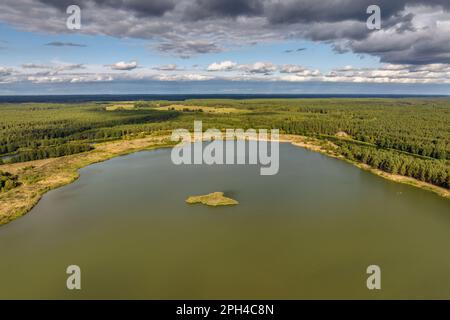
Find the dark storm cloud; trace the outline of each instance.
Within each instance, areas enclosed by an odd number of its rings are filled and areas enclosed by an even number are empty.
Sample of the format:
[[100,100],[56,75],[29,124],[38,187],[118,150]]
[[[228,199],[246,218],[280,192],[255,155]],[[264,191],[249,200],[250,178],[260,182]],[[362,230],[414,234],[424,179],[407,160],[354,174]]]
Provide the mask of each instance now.
[[365,22],[368,16],[366,12],[367,8],[371,5],[378,5],[381,9],[383,19],[388,19],[396,15],[408,5],[423,5],[427,6],[438,5],[450,10],[450,0],[333,0],[323,1],[301,0],[266,1],[259,0],[265,2],[265,8],[264,13],[270,22],[274,24],[308,23],[313,22],[340,22],[350,20]]
[[178,42],[172,41],[174,42],[169,42],[161,43],[155,47],[159,51],[168,53],[173,52],[185,58],[189,58],[190,55],[211,53],[217,53],[223,50],[216,45],[217,44],[204,41],[186,41]]
[[[335,51],[340,53],[352,51],[359,54],[367,54],[379,57],[382,62],[401,64],[411,64],[416,65],[438,63],[450,64],[450,31],[441,21],[450,22],[450,1],[446,0],[377,0],[346,0],[324,1],[287,0],[285,1],[267,2],[265,8],[265,15],[273,28],[279,25],[304,25],[305,29],[293,34],[294,38],[305,37],[314,41],[325,41],[333,44]],[[367,15],[366,11],[367,7],[373,4],[379,5],[381,9],[382,23],[382,29],[378,32],[369,31],[366,26]]]
[[450,0],[325,0],[321,1],[311,0],[192,0],[186,2],[188,4],[184,13],[186,17],[195,20],[222,17],[232,17],[245,16],[250,17],[257,16],[266,18],[272,24],[285,24],[319,22],[339,22],[349,20],[365,22],[367,19],[366,9],[371,5],[378,5],[382,10],[383,17],[387,19],[396,15],[408,5],[425,5],[427,6],[438,5],[450,10]]
[[418,65],[423,64],[432,64],[439,63],[450,64],[450,43],[448,35],[438,35],[432,38],[416,40],[417,37],[408,37],[406,34],[404,37],[392,42],[386,42],[381,39],[370,41],[365,41],[361,43],[354,43],[352,47],[353,51],[357,53],[365,53],[380,57],[381,62]]
[[[219,52],[231,46],[249,45],[253,42],[261,43],[273,41],[306,39],[329,43],[334,46],[335,52],[354,52],[362,55],[367,54],[378,57],[384,62],[416,64],[437,63],[450,63],[449,51],[450,33],[448,26],[450,19],[450,0],[231,0],[39,0],[2,0],[0,7],[0,20],[28,30],[49,32],[57,34],[67,32],[64,19],[67,6],[76,3],[83,9],[83,27],[81,33],[106,35],[110,36],[146,39],[153,41],[152,47],[159,51],[186,58],[192,55]],[[381,31],[371,31],[366,28],[367,6],[375,4],[381,6],[382,26]],[[61,15],[57,15],[58,9]]]
[[278,1],[269,2],[266,6],[266,16],[271,23],[278,24],[321,22],[338,22],[347,20],[364,21],[368,20],[366,10],[371,5],[379,5],[382,11],[384,17],[390,17],[403,9],[407,0],[344,0],[322,1],[292,0]]
[[429,6],[436,5],[441,6],[448,10],[450,6],[450,0],[326,0],[322,1],[312,0],[181,0],[177,1],[173,0],[56,0],[37,0],[39,2],[65,11],[69,5],[76,4],[83,8],[95,6],[99,7],[126,10],[142,16],[160,16],[167,12],[173,11],[178,4],[184,4],[183,16],[194,20],[201,19],[244,16],[251,17],[257,16],[267,18],[270,23],[277,24],[284,24],[318,22],[338,22],[347,20],[366,21],[367,17],[366,10],[370,5],[377,5],[381,7],[383,16],[386,19],[396,15],[408,5],[422,5]]
[[125,10],[129,10],[138,15],[143,16],[160,16],[167,12],[175,8],[175,2],[172,0],[75,0],[37,0],[40,2],[57,8],[63,11],[65,11],[67,7],[74,4],[78,5],[82,8],[87,7],[90,5],[95,5],[99,7],[111,8]]
[[187,8],[185,12],[185,17],[193,20],[200,19],[205,19],[219,17],[227,17],[250,16],[262,15],[264,10],[263,1],[259,0],[194,0]]

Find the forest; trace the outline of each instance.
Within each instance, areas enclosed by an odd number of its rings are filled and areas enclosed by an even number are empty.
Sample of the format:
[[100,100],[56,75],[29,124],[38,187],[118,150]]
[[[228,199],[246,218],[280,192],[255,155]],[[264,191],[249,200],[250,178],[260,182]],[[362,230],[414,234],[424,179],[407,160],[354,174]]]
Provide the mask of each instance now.
[[[335,98],[331,99],[251,99],[247,100],[227,99],[209,99],[178,101],[144,101],[116,103],[46,104],[42,103],[0,104],[0,162],[20,162],[68,155],[92,150],[96,143],[118,139],[131,139],[155,132],[164,132],[178,128],[192,129],[193,120],[202,120],[204,130],[211,128],[277,128],[283,133],[315,137],[335,144],[340,154],[350,160],[360,162],[389,173],[404,175],[442,187],[449,188],[450,170],[450,98],[404,98],[400,99],[362,98],[354,99]],[[170,105],[222,108],[232,108],[246,112],[222,113],[211,113],[186,109],[176,110]],[[159,107],[170,107],[163,110]]]

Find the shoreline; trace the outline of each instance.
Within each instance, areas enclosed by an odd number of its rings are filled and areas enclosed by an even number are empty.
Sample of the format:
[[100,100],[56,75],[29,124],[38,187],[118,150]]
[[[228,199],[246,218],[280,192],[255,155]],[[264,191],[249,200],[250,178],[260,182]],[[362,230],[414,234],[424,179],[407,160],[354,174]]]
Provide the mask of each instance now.
[[[0,165],[0,170],[19,175],[20,186],[0,194],[0,227],[28,213],[39,201],[45,193],[71,183],[78,179],[80,169],[95,163],[106,161],[116,157],[142,151],[175,146],[170,140],[170,135],[150,135],[144,138],[116,140],[97,144],[94,150],[83,153],[56,158],[52,158],[12,164]],[[368,171],[383,178],[394,182],[406,184],[432,192],[446,199],[450,199],[450,191],[437,186],[404,176],[390,174],[362,163],[352,161],[332,152],[333,144],[328,142],[305,136],[280,134],[279,142],[287,143],[342,160],[354,165],[360,169]]]
[[286,141],[296,146],[301,147],[315,152],[319,152],[330,157],[345,161],[346,162],[353,165],[362,170],[364,170],[383,178],[387,180],[412,186],[427,191],[432,192],[439,196],[444,198],[450,200],[450,190],[425,182],[409,177],[396,174],[389,173],[372,167],[366,164],[345,158],[344,156],[332,153],[318,145],[311,145],[289,141]]
[[79,170],[87,166],[121,156],[136,152],[174,146],[172,145],[166,136],[146,136],[148,137],[129,140],[118,140],[107,142],[97,144],[94,150],[82,153],[55,158],[51,158],[11,164],[0,165],[0,170],[19,175],[19,179],[21,185],[7,192],[0,193],[0,227],[12,221],[25,215],[37,204],[44,194],[50,191],[69,184],[78,179],[79,175]]

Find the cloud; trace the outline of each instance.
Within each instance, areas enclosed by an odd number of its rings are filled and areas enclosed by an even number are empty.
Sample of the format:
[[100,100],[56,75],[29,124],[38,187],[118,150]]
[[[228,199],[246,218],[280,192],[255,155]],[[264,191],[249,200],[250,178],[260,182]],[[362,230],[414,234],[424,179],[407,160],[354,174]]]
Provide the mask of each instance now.
[[208,71],[230,71],[234,69],[237,65],[237,63],[227,60],[228,61],[224,61],[216,63],[216,62],[209,65],[207,68]]
[[[436,63],[450,64],[450,0],[338,0],[328,1],[306,0],[161,0],[144,1],[134,0],[78,0],[83,16],[83,28],[79,31],[85,34],[144,39],[152,41],[153,48],[161,52],[187,58],[194,55],[215,53],[224,51],[231,47],[285,40],[307,39],[331,44],[337,52],[353,52],[357,54],[375,56],[385,63],[426,65]],[[0,21],[26,30],[56,34],[66,33],[65,20],[67,16],[64,9],[73,2],[69,0],[2,0],[0,7]],[[381,7],[382,19],[382,29],[378,31],[368,30],[366,26],[367,7],[375,3]]]
[[63,65],[59,65],[53,68],[56,70],[59,71],[67,71],[72,70],[85,69],[85,66],[82,64],[61,64]]
[[83,69],[86,67],[82,64],[78,64],[62,63],[50,65],[41,64],[29,63],[25,63],[20,66],[24,69],[38,69],[51,70],[55,72],[65,71],[81,69]]
[[361,53],[379,56],[382,62],[404,64],[423,64],[450,63],[450,12],[441,10],[432,11],[421,8],[410,9],[415,13],[412,23],[415,27],[415,31],[405,31],[400,33],[392,29],[383,29],[375,33],[370,34],[367,38],[351,41],[347,41],[346,46],[351,50],[357,53]]
[[48,83],[73,83],[94,82],[109,82],[115,80],[111,75],[91,74],[65,74],[63,75],[30,75],[26,77],[27,81],[37,84]]
[[109,82],[114,80],[113,76],[109,75],[108,75],[88,74],[86,75],[78,75],[71,77],[72,78],[68,81],[71,83],[93,82]]
[[153,68],[154,70],[163,71],[174,71],[178,70],[178,68],[176,64],[168,64],[166,65],[158,66]]
[[185,41],[181,41],[174,40],[176,41],[165,42],[161,43],[156,46],[156,49],[161,52],[171,53],[175,54],[184,58],[188,58],[192,55],[210,53],[217,53],[222,51],[222,49],[218,47],[215,43],[210,42],[201,40]]
[[305,68],[301,66],[297,65],[287,64],[289,65],[285,65],[281,66],[280,71],[280,73],[297,73],[305,71]]
[[214,79],[214,77],[206,75],[198,74],[193,74],[189,73],[187,74],[180,74],[176,75],[170,74],[162,74],[153,76],[152,78],[156,80],[163,81],[205,81]]
[[[141,16],[161,16],[175,7],[175,2],[172,0],[152,0],[148,1],[136,0],[77,0],[76,4],[82,8],[88,8],[93,6],[105,9],[111,8],[114,9],[118,9],[126,11],[130,11]],[[74,4],[74,0],[37,0],[42,3],[54,7],[64,12],[68,6]]]
[[272,73],[277,70],[277,66],[270,62],[256,62],[252,64],[241,65],[239,68],[244,71],[248,73],[255,74],[263,74],[268,75]]
[[13,69],[8,67],[4,67],[0,66],[0,77],[4,77],[12,75],[13,71],[14,71]]
[[26,64],[22,64],[22,68],[27,69],[51,69],[52,67],[47,65],[43,65],[32,63],[24,63]]
[[240,16],[254,16],[262,14],[264,8],[263,1],[257,0],[194,0],[193,3],[188,6],[184,14],[189,19],[193,20],[204,19],[208,19],[220,17],[230,17],[234,18]]
[[409,84],[450,83],[450,66],[445,64],[415,65],[400,65],[386,64],[379,68],[355,68],[351,66],[347,66],[343,68],[333,70],[327,74],[323,76],[322,81],[333,82],[371,83],[386,83]]
[[304,51],[307,49],[305,48],[299,48],[295,50],[293,49],[289,49],[284,51],[285,53],[300,52]]
[[[359,83],[394,84],[450,84],[450,64],[429,64],[425,65],[405,64],[385,64],[376,68],[357,68],[350,65],[336,68],[326,73],[305,66],[293,64],[286,64],[278,65],[267,61],[244,64],[234,63],[233,69],[226,72],[216,73],[209,71],[207,67],[196,69],[179,69],[172,65],[153,68],[141,68],[137,71],[130,73],[125,67],[132,62],[117,63],[122,69],[112,69],[111,65],[103,66],[73,64],[67,63],[57,63],[46,65],[29,63],[23,65],[21,69],[14,69],[6,67],[0,67],[0,83],[28,82],[35,83],[70,83],[93,82],[124,82],[131,81],[135,83],[141,81],[206,81],[210,80],[231,81],[268,82]],[[229,65],[219,61],[218,66]]]
[[137,61],[132,61],[128,62],[122,61],[120,61],[116,63],[111,65],[107,65],[112,69],[115,70],[128,71],[136,69],[138,66],[138,65]]
[[70,42],[62,42],[54,41],[56,42],[51,42],[46,44],[46,46],[64,47],[87,47],[87,46],[83,44],[79,44]]

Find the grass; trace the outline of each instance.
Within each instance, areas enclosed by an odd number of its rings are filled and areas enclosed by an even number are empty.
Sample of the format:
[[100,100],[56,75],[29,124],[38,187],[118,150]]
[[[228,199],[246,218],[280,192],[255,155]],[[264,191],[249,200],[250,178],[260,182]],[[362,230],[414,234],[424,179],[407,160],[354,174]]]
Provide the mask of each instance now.
[[105,107],[105,110],[109,111],[126,110],[134,110],[135,108],[135,107],[134,103],[123,103],[119,104],[109,105]]
[[239,202],[233,199],[226,197],[225,197],[223,192],[214,192],[206,195],[192,196],[191,196],[186,199],[186,202],[190,204],[194,204],[199,203],[204,204],[210,206],[220,206],[237,205]]
[[191,112],[200,112],[218,114],[242,113],[247,113],[248,111],[247,110],[232,108],[234,107],[218,107],[198,106],[186,105],[176,104],[166,106],[153,108],[156,110],[165,111],[174,110],[172,111]]

